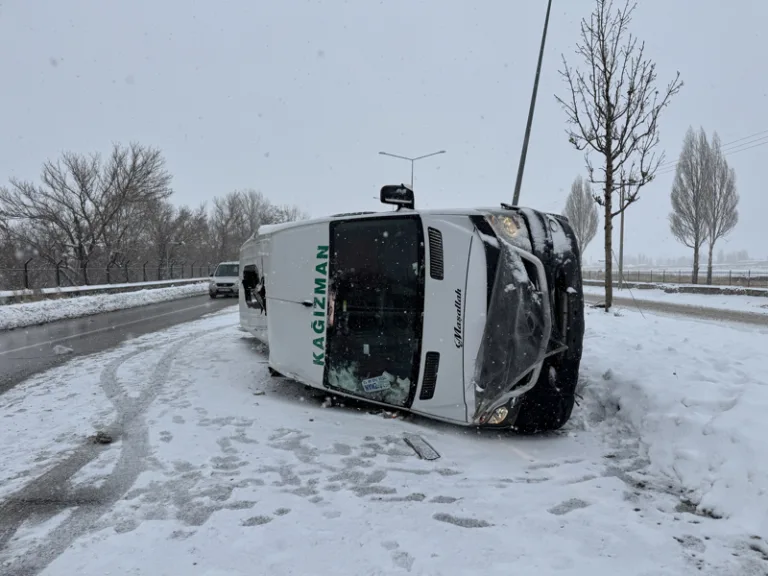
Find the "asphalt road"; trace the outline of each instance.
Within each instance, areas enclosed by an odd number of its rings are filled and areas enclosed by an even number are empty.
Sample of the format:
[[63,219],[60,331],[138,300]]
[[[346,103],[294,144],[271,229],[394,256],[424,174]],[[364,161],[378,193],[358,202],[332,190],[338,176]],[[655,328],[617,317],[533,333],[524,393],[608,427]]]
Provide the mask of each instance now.
[[[162,330],[181,323],[188,322],[237,303],[234,299],[222,299],[212,300],[206,295],[69,320],[59,321],[43,325],[0,332],[0,395],[29,376],[65,362],[73,357],[95,353],[112,348],[129,339],[148,333]],[[768,327],[768,315],[744,312],[720,310],[662,302],[654,302],[614,296],[614,303],[631,309],[638,306],[643,310],[710,320],[736,322]],[[58,344],[71,348],[73,353],[57,356],[52,349]],[[593,304],[603,301],[601,297],[596,295],[585,295],[585,302]]]
[[[639,299],[634,300],[630,297],[617,297],[614,292],[613,304],[633,309],[639,308],[644,311],[658,312],[666,314],[683,316],[714,321],[738,322],[752,325],[768,327],[768,314],[764,314],[724,310],[663,302],[657,302]],[[602,296],[585,294],[585,302],[589,304],[596,304],[605,301]]]
[[[205,315],[237,304],[237,299],[221,298],[212,301],[207,295],[193,297],[68,320],[57,321],[48,324],[0,332],[0,395],[29,376],[65,362],[76,356],[91,354],[112,348],[129,339],[149,333],[162,330],[178,324],[195,320]],[[53,349],[57,344],[73,349],[72,354],[56,355]]]

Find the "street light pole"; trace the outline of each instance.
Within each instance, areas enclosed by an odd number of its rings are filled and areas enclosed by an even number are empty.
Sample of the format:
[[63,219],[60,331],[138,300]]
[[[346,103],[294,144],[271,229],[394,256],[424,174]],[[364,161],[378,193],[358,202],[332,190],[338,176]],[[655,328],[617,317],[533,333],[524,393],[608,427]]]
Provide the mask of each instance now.
[[546,14],[537,66],[528,117],[517,175],[512,205],[518,205],[523,175],[534,112],[543,57],[552,1],[553,0],[549,0]]
[[420,156],[416,157],[409,157],[390,153],[382,151],[379,152],[379,154],[396,158],[408,161],[411,163],[411,178],[410,185],[413,189],[414,177],[414,165],[416,161],[420,160],[434,156],[446,153],[446,150],[441,150],[435,152]]

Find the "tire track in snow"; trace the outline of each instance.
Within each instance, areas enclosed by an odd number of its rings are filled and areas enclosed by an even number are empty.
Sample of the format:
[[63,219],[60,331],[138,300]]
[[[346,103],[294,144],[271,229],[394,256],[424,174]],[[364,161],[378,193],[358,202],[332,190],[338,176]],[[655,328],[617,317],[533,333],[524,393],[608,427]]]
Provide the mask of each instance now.
[[6,503],[0,507],[0,552],[4,549],[22,524],[33,516],[47,520],[69,508],[74,508],[72,513],[40,542],[25,551],[13,561],[11,568],[14,576],[36,576],[83,534],[129,490],[146,466],[149,453],[149,429],[144,417],[147,410],[163,389],[177,353],[193,340],[224,328],[218,328],[197,333],[169,342],[170,346],[159,359],[149,382],[137,397],[132,397],[123,392],[116,373],[124,363],[138,355],[153,348],[145,345],[110,362],[102,371],[100,385],[117,412],[115,420],[105,431],[114,438],[122,440],[120,457],[113,470],[100,486],[71,490],[70,479],[80,470],[99,456],[107,447],[88,443],[81,446],[69,457],[7,499]]

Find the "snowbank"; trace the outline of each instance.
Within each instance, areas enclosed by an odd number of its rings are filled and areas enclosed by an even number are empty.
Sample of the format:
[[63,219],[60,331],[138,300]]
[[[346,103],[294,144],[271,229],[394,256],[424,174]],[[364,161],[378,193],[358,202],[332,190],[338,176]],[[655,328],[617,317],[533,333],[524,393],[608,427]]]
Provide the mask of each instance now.
[[[633,298],[641,305],[643,301],[660,302],[702,308],[754,313],[768,314],[768,298],[764,297],[733,294],[707,294],[671,293],[658,289],[646,289],[622,290],[614,289],[614,297]],[[604,296],[604,288],[600,286],[588,286],[584,285],[583,290],[586,295]]]
[[179,286],[114,294],[104,294],[63,299],[45,300],[37,302],[0,306],[0,330],[4,330],[46,323],[58,320],[85,316],[122,309],[130,308],[203,294],[207,291],[207,282]]
[[107,291],[113,291],[119,289],[126,289],[142,287],[162,287],[179,284],[187,284],[196,280],[208,282],[208,278],[199,278],[195,279],[179,279],[141,282],[117,283],[93,285],[56,287],[33,290],[29,289],[13,290],[0,290],[0,299],[7,298],[28,296],[32,296],[36,294],[55,295],[66,294],[75,292],[80,293]]
[[646,315],[645,320],[638,312],[625,311],[609,314],[596,310],[588,310],[582,375],[586,382],[584,389],[586,420],[599,421],[617,436],[635,433],[640,437],[642,454],[649,459],[648,471],[660,480],[658,488],[673,491],[682,489],[682,495],[700,514],[728,518],[743,530],[760,535],[768,534],[768,380],[764,365],[768,343],[768,334],[763,330],[719,323]]

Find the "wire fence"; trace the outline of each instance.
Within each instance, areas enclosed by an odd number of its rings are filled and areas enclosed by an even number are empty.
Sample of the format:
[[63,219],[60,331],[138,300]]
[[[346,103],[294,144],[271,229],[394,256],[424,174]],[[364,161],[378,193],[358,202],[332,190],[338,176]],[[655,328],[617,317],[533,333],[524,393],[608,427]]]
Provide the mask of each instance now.
[[114,265],[106,267],[87,268],[87,281],[83,280],[81,272],[65,265],[55,266],[35,266],[31,260],[25,267],[0,268],[0,290],[38,289],[87,285],[100,285],[157,281],[179,279],[208,277],[214,270],[217,264],[198,262],[167,264],[148,261],[137,265]]
[[[167,265],[163,262],[148,261],[138,265],[115,265],[107,267],[87,268],[87,282],[83,282],[81,274],[76,270],[62,265],[57,267],[45,266],[35,266],[31,260],[25,267],[0,268],[0,290],[38,289],[84,285],[100,285],[208,277],[216,267],[216,263],[183,262]],[[732,270],[714,269],[711,286],[737,286],[751,288],[768,288],[768,269],[750,270]],[[691,269],[624,270],[624,281],[629,282],[692,284],[692,273]],[[604,271],[584,269],[582,273],[583,278],[589,280],[604,280]],[[699,285],[706,285],[706,270],[699,277]],[[614,270],[614,281],[618,282],[618,272]]]
[[[768,269],[752,270],[735,270],[713,269],[712,274],[712,281],[708,284],[706,280],[706,268],[699,276],[699,285],[726,286],[753,288],[768,288]],[[623,278],[625,282],[669,283],[674,284],[692,284],[692,269],[662,269],[628,270],[624,269]],[[589,280],[604,280],[605,274],[603,270],[582,270],[582,278]],[[618,271],[614,269],[614,283],[619,281]]]

